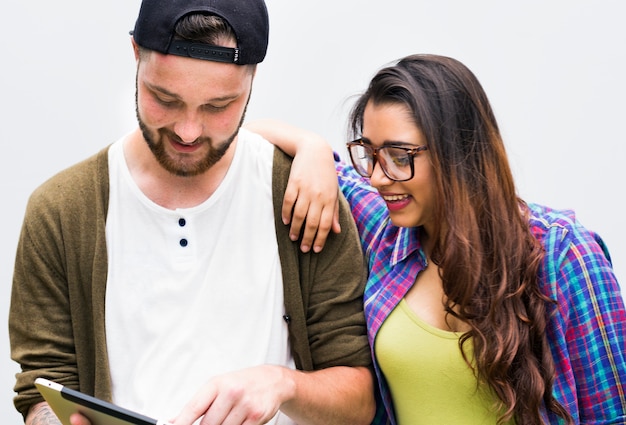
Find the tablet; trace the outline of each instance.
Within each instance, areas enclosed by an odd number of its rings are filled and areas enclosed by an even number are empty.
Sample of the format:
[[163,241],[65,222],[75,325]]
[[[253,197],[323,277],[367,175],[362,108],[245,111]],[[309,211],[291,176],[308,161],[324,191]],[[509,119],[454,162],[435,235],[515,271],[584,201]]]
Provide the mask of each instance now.
[[70,425],[69,416],[74,413],[80,413],[90,420],[92,425],[170,425],[166,422],[154,419],[123,408],[97,398],[85,394],[44,378],[36,378],[35,385],[50,406],[63,425]]

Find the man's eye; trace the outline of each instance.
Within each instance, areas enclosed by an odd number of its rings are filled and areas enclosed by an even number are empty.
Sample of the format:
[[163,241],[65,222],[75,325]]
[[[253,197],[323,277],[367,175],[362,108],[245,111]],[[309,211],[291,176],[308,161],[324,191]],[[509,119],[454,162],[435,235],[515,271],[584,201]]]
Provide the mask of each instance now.
[[155,97],[156,101],[163,106],[168,107],[176,106],[177,102],[176,100],[172,100],[166,99],[156,96]]
[[209,104],[205,105],[205,108],[210,111],[213,112],[220,112],[225,110],[230,104],[229,102],[228,104],[220,105],[213,105]]

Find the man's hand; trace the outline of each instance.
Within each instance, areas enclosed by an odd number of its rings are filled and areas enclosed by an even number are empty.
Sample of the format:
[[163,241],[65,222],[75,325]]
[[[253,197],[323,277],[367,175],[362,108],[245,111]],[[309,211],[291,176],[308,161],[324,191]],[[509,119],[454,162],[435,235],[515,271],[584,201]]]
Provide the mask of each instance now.
[[[25,425],[61,425],[60,421],[47,402],[41,402],[31,407],[25,421]],[[90,420],[77,413],[70,416],[70,421],[72,425],[91,425]]]
[[262,365],[222,375],[211,380],[200,389],[172,423],[176,425],[190,425],[200,417],[205,416],[198,425],[219,424],[242,424],[249,425],[264,424],[274,417],[283,403],[292,397],[295,392],[294,383],[289,378],[289,370],[280,366]]
[[70,416],[70,421],[71,425],[91,425],[91,422],[84,416],[78,413],[75,413]]
[[29,411],[26,417],[25,421],[25,425],[61,425],[61,423],[50,407],[47,402],[42,402],[32,406]]
[[330,423],[371,424],[375,409],[373,379],[370,369],[363,367],[353,367],[337,366],[310,372],[305,372],[272,365],[262,365],[222,375],[211,380],[200,389],[172,423],[176,425],[190,425],[204,415],[198,425],[234,424],[252,425],[265,424],[280,410],[298,424],[325,425]]

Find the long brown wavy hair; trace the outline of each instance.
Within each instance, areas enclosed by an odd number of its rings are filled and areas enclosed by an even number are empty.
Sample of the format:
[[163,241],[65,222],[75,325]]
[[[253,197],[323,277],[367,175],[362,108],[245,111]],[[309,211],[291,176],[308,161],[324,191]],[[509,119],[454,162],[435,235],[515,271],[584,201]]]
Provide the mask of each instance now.
[[[518,197],[503,143],[494,114],[486,95],[475,75],[459,61],[446,57],[431,55],[413,55],[379,71],[353,108],[350,117],[351,136],[359,136],[362,129],[364,111],[368,102],[375,104],[400,104],[407,107],[426,138],[435,175],[437,204],[435,213],[438,218],[434,235],[429,235],[435,242],[431,257],[439,268],[447,300],[444,306],[446,312],[468,324],[471,329],[461,337],[459,344],[467,363],[473,368],[478,380],[487,383],[497,396],[504,413],[499,419],[503,422],[514,418],[518,424],[542,424],[541,411],[542,405],[572,424],[572,417],[553,397],[552,390],[555,367],[546,336],[547,308],[551,300],[540,292],[538,284],[538,271],[544,255],[542,248],[530,231],[526,204]],[[470,360],[462,348],[470,339],[474,347],[474,357]]]

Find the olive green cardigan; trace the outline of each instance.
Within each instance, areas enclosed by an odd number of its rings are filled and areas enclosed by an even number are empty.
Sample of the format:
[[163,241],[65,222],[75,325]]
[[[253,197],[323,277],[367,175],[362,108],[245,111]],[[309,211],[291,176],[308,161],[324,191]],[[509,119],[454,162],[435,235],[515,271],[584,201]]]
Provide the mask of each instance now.
[[[22,366],[14,387],[17,394],[14,400],[16,408],[25,416],[31,405],[43,400],[32,384],[36,377],[43,376],[105,400],[111,400],[111,386],[105,334],[105,289],[107,277],[107,253],[105,231],[109,187],[107,147],[97,154],[51,178],[34,192],[29,200],[17,249],[9,318],[9,328],[12,358]],[[314,370],[338,365],[357,366],[370,366],[371,362],[362,308],[362,297],[366,274],[357,232],[345,199],[341,198],[340,209],[341,234],[330,234],[323,252],[304,254],[288,236],[288,227],[281,223],[281,203],[291,164],[290,159],[277,149],[274,156],[273,180],[276,232],[283,275],[286,318],[289,324],[290,343],[296,366],[303,370]]]

